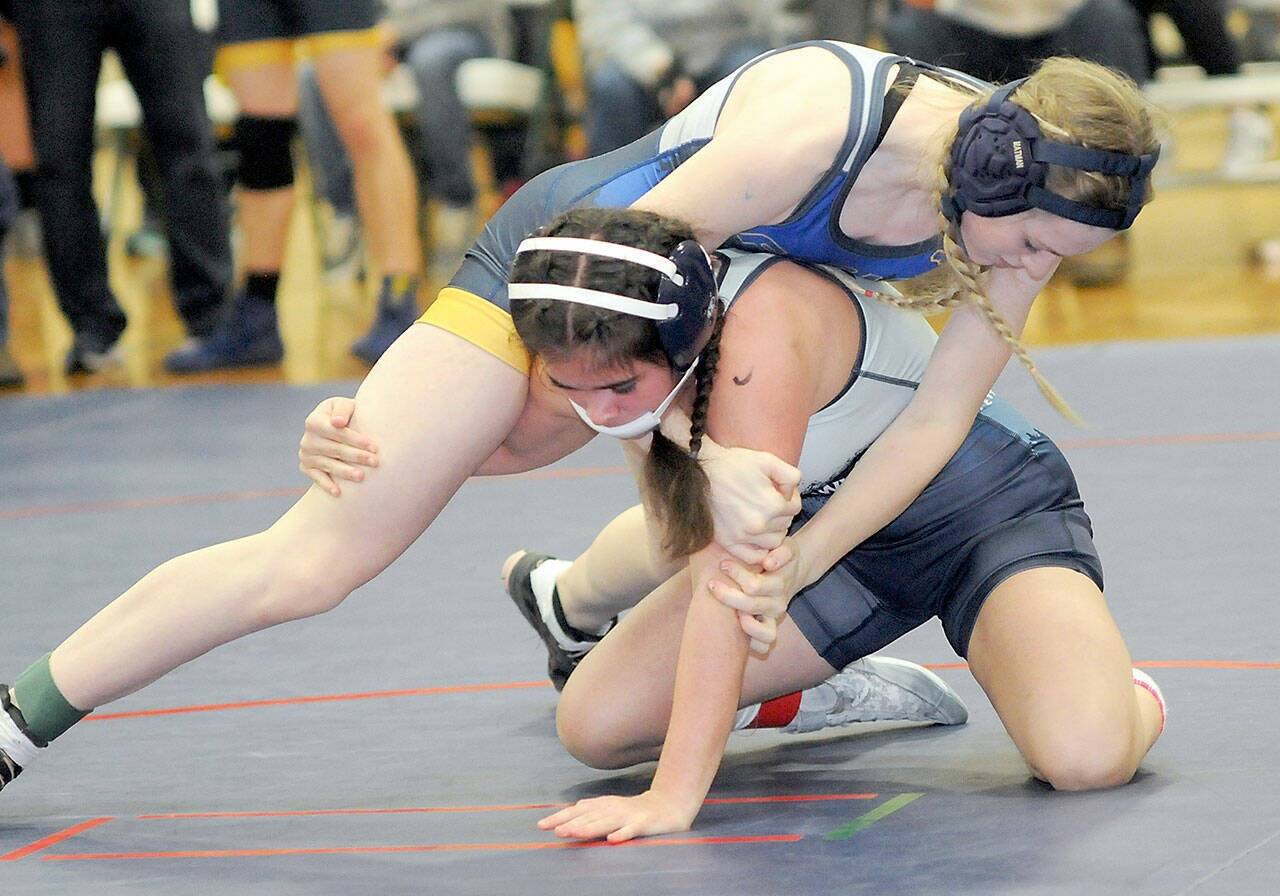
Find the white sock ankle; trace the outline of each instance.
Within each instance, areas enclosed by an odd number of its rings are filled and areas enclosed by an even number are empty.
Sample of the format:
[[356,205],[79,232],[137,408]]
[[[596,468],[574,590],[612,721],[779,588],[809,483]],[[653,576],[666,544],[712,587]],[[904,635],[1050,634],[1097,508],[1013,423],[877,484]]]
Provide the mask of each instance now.
[[[537,566],[530,574],[530,583],[537,602],[542,620],[562,648],[572,652],[586,651],[592,648],[599,640],[579,641],[566,632],[558,619],[553,606],[553,596],[559,575],[573,565],[570,560],[548,559]],[[611,626],[610,622],[597,634],[604,635]]]
[[1167,715],[1166,702],[1160,689],[1156,683],[1150,676],[1135,667],[1132,671],[1134,684],[1148,691],[1155,699],[1159,709],[1161,722],[1160,730],[1161,734],[1166,727]]
[[15,763],[24,769],[37,760],[44,750],[35,746],[27,736],[22,733],[8,713],[0,710],[0,749]]

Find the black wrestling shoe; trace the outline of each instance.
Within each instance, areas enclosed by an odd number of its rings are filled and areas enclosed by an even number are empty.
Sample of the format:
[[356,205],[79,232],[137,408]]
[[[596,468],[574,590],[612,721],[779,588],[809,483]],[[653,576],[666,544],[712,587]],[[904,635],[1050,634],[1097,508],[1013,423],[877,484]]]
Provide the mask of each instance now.
[[[26,733],[26,724],[19,710],[11,702],[9,696],[10,688],[8,684],[0,683],[0,712],[4,713],[21,732]],[[4,750],[0,748],[0,791],[13,780],[24,770]]]
[[507,592],[522,615],[542,640],[548,652],[548,675],[557,691],[562,691],[568,679],[588,649],[572,651],[563,647],[545,623],[530,581],[530,575],[541,563],[554,558],[546,554],[526,551],[512,568],[506,583]]
[[16,778],[22,771],[22,767],[13,762],[7,754],[2,750],[0,750],[0,790]]

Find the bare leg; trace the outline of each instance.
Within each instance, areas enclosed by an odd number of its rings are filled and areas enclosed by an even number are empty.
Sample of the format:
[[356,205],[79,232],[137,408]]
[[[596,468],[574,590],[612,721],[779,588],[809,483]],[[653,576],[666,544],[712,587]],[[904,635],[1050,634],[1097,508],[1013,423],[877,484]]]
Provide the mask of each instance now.
[[177,666],[235,638],[278,623],[327,611],[390,564],[431,522],[460,485],[507,436],[523,408],[528,380],[507,365],[458,337],[429,325],[414,325],[391,347],[368,375],[357,394],[357,426],[379,443],[381,464],[377,472],[336,500],[314,487],[267,531],[181,556],[160,566],[83,626],[52,653],[51,673],[68,702],[82,709],[93,708],[137,690]]
[[414,171],[394,120],[381,101],[382,51],[376,47],[346,47],[323,52],[315,61],[317,81],[334,122],[352,160],[360,217],[383,275],[417,273],[422,258],[417,233],[418,199]]
[[[251,273],[265,273],[278,272],[282,265],[290,218],[294,202],[294,186],[265,190],[241,189],[238,195],[240,209],[239,222],[244,232],[244,267]],[[297,109],[296,75],[292,63],[268,62],[246,67],[233,67],[228,74],[228,80],[243,114],[272,119],[293,119]]]
[[[586,631],[597,631],[624,610],[629,609],[683,567],[684,560],[671,561],[651,539],[643,506],[637,505],[620,514],[599,533],[588,548],[556,579],[556,587],[567,619],[572,626]],[[639,550],[640,545],[648,545],[648,550]]]
[[1035,775],[1061,790],[1080,790],[1118,785],[1128,782],[1158,736],[1161,714],[1152,694],[1133,683],[1131,658],[1100,591],[1084,574],[1062,568],[1037,568],[1018,573],[998,586],[980,612],[969,646],[969,666]]
[[[557,710],[557,731],[567,750],[585,764],[599,768],[617,768],[657,758],[669,723],[679,647],[690,600],[690,579],[683,569],[641,602],[608,637],[586,655],[564,688]],[[752,655],[747,662],[740,705],[744,706],[803,689],[826,680],[835,670],[820,657],[788,617],[780,624],[777,641],[765,660]]]

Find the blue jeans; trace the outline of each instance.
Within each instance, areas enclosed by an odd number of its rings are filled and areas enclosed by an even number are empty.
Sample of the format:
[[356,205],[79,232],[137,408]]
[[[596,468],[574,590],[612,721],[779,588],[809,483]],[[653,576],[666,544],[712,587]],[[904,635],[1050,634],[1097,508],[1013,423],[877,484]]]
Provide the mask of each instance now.
[[[606,63],[588,75],[589,100],[584,116],[589,155],[595,156],[622,147],[641,137],[662,123],[666,119],[653,92],[631,78],[619,65]],[[695,82],[699,93],[771,47],[765,41],[748,40],[731,44],[721,55],[712,69],[696,78]]]
[[[404,60],[417,84],[418,100],[413,121],[418,135],[418,162],[427,172],[429,189],[444,202],[456,206],[468,206],[476,199],[470,159],[470,119],[457,92],[455,79],[458,68],[465,60],[492,55],[493,49],[487,37],[478,30],[461,27],[428,32],[404,49]],[[309,158],[316,172],[319,192],[339,213],[356,214],[352,164],[323,102],[313,69],[304,69],[300,86],[299,119]]]

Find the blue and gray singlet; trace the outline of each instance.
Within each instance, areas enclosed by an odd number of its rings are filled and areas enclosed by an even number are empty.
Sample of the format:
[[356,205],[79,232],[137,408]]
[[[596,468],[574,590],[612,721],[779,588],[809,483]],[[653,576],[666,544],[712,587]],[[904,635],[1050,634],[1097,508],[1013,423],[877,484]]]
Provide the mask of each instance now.
[[658,130],[629,145],[605,155],[559,166],[532,179],[495,214],[449,285],[506,309],[505,279],[517,245],[526,236],[568,208],[583,206],[628,207],[711,141],[719,115],[744,71],[770,57],[803,47],[819,47],[837,56],[851,72],[852,94],[845,138],[837,156],[784,222],[753,227],[730,238],[725,245],[737,249],[783,255],[807,262],[834,266],[868,280],[902,280],[928,271],[942,262],[939,236],[910,245],[884,246],[857,241],[840,230],[839,220],[844,201],[866,162],[880,142],[904,95],[896,91],[886,96],[894,70],[899,82],[910,86],[921,71],[937,71],[947,79],[981,88],[987,86],[958,72],[934,69],[906,58],[846,43],[815,41],[765,53],[716,84]]

